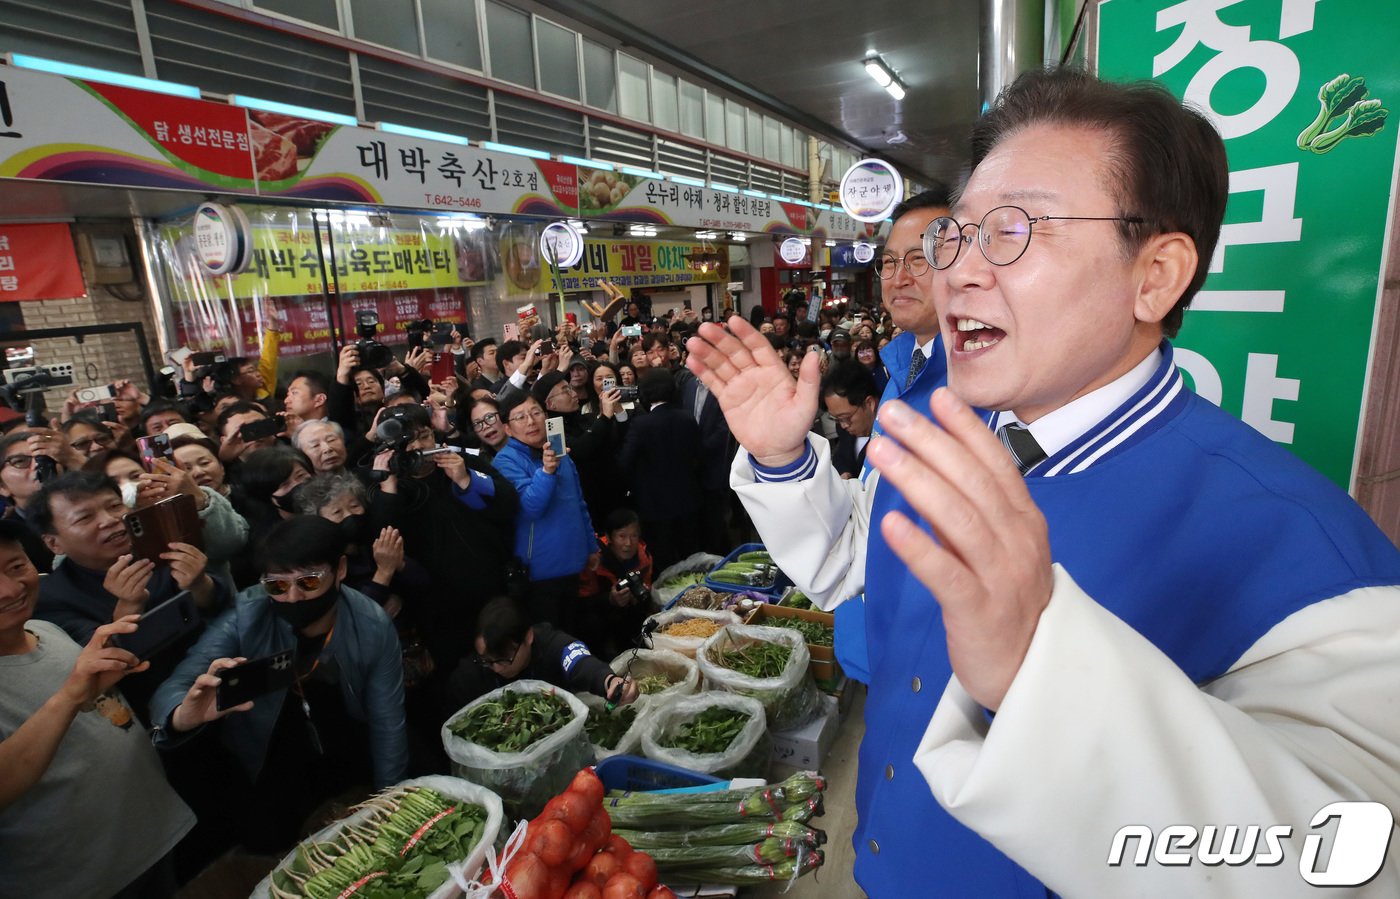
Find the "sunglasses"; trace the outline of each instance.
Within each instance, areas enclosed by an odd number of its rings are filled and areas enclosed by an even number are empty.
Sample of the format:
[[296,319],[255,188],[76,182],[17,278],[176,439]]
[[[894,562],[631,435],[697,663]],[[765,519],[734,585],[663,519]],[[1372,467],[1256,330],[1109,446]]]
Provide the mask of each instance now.
[[282,596],[289,592],[294,585],[305,594],[318,590],[324,583],[330,572],[322,570],[287,577],[265,576],[260,581],[270,596]]

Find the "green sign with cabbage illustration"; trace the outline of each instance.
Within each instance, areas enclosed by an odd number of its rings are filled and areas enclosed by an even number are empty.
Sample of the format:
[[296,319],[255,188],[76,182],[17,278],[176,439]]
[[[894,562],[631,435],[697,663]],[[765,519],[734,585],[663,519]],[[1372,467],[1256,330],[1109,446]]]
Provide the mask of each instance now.
[[1098,68],[1101,75],[1118,80],[1155,79],[1209,115],[1225,139],[1230,161],[1231,194],[1221,240],[1204,287],[1187,316],[1177,343],[1179,364],[1196,390],[1292,450],[1344,488],[1350,488],[1370,358],[1400,124],[1400,20],[1394,0],[1100,0]]

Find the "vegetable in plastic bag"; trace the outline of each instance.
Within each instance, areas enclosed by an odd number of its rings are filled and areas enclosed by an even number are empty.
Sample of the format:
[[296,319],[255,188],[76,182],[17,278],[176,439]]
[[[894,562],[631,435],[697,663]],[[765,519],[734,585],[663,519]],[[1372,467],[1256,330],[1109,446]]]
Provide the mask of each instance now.
[[[809,672],[810,655],[802,635],[790,629],[759,626],[729,625],[708,639],[696,655],[696,661],[708,690],[724,691],[756,698],[764,705],[769,726],[774,730],[782,731],[801,728],[820,712],[820,695]],[[776,644],[790,649],[785,666],[779,675],[768,677],[753,677],[725,666],[718,661],[722,656],[758,643]]]
[[643,678],[663,676],[670,685],[656,692],[642,691],[645,695],[655,697],[664,696],[669,697],[693,694],[699,690],[700,680],[699,670],[693,658],[672,650],[660,649],[638,649],[623,652],[610,662],[613,672],[627,676],[640,685]]
[[[769,764],[772,745],[762,704],[754,698],[728,693],[704,692],[688,697],[681,697],[651,711],[642,735],[643,754],[650,759],[690,770],[722,777],[764,777]],[[724,751],[712,753],[695,753],[680,749],[668,749],[664,745],[679,728],[690,723],[698,714],[718,708],[748,713],[749,719]]]

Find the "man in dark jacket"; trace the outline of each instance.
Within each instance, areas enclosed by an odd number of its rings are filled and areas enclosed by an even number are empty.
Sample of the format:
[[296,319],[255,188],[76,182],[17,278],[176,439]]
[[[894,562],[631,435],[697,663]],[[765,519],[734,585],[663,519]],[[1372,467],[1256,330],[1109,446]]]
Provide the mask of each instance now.
[[639,382],[642,403],[651,410],[630,424],[619,458],[620,468],[630,479],[633,503],[641,519],[657,569],[662,570],[700,549],[700,538],[702,433],[692,416],[675,404],[677,388],[671,371],[653,368],[642,372]]
[[505,596],[490,601],[483,610],[475,630],[473,655],[463,660],[449,681],[444,716],[449,716],[484,694],[521,678],[542,680],[573,692],[589,692],[620,704],[632,703],[640,695],[636,684],[628,677],[614,673],[608,665],[594,656],[584,643],[547,623],[532,624],[518,603]]
[[700,483],[702,492],[701,531],[702,548],[709,553],[724,554],[732,548],[726,515],[730,509],[732,493],[729,487],[729,471],[738,447],[717,400],[701,381],[683,367],[677,374],[680,392],[680,406],[696,420],[701,433]]
[[862,364],[853,360],[844,360],[832,366],[823,382],[822,395],[826,409],[840,429],[832,445],[832,464],[843,479],[860,478],[863,468],[866,448],[872,433],[879,396],[873,374]]

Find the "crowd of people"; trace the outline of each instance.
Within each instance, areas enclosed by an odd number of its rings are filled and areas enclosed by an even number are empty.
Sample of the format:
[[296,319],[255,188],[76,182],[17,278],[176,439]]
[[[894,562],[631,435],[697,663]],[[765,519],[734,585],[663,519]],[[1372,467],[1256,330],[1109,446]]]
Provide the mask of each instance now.
[[[132,381],[118,381],[107,402],[83,403],[72,393],[48,426],[31,426],[18,410],[0,409],[0,563],[0,665],[27,666],[0,688],[0,772],[0,846],[16,885],[37,895],[63,864],[58,846],[73,844],[60,808],[85,817],[90,895],[166,894],[231,846],[269,855],[288,849],[323,803],[412,775],[449,770],[438,735],[445,718],[474,698],[517,677],[537,677],[630,703],[637,687],[605,662],[640,644],[654,577],[696,553],[724,554],[753,533],[727,481],[737,445],[716,399],[686,367],[686,342],[713,311],[656,316],[634,301],[618,322],[534,328],[525,341],[476,340],[455,332],[448,346],[417,347],[377,368],[365,365],[363,343],[342,346],[333,371],[277,371],[277,359],[232,358],[201,369],[187,361],[169,396],[151,396]],[[877,310],[806,320],[805,301],[796,293],[775,314],[753,313],[773,349],[797,361],[818,353],[829,383],[829,403],[810,423],[858,476],[884,369],[873,350],[898,332]],[[249,701],[220,704],[223,681],[286,653],[292,662],[284,684]],[[109,806],[130,792],[149,810],[138,829],[121,828]],[[454,374],[445,382],[430,381],[435,354],[452,354]],[[137,530],[174,521],[153,552]],[[157,519],[137,512],[182,505],[189,516]],[[547,432],[553,418],[562,425],[563,453]],[[112,765],[128,772],[114,791]]]

